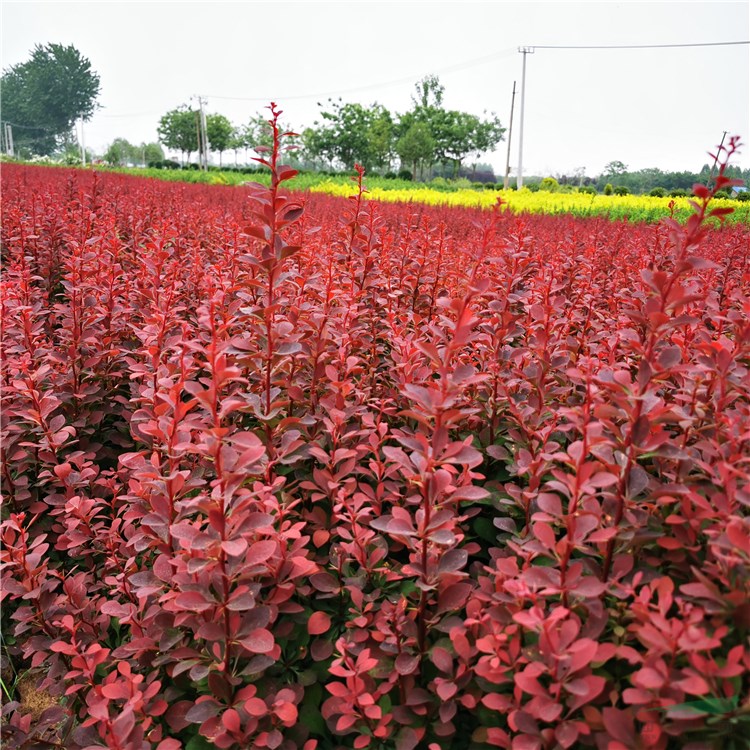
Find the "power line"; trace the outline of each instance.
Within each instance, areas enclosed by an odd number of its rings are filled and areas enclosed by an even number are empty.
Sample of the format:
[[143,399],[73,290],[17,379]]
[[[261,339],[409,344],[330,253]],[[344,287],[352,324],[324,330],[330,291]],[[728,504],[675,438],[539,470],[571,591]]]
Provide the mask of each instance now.
[[[212,99],[236,101],[267,102],[272,100],[282,102],[297,100],[302,100],[354,93],[400,85],[413,82],[420,74],[416,73],[411,75],[387,81],[349,88],[306,94],[245,97],[208,94],[204,96]],[[750,41],[740,40],[736,41],[704,42],[671,44],[606,45],[530,45],[527,49],[557,49],[561,50],[590,49],[639,49],[662,48],[699,47],[742,45],[749,45]],[[454,72],[478,66],[510,55],[515,52],[515,48],[508,48],[495,53],[471,59],[435,70],[437,74]],[[98,111],[97,117],[114,118],[133,118],[159,115],[155,112],[144,112],[128,114],[110,114]],[[21,126],[11,123],[15,127],[29,128],[29,126]],[[44,128],[32,128],[39,130],[48,130]]]
[[[243,97],[206,94],[205,96],[214,99],[244,101],[260,101],[267,102],[271,100],[283,102],[294,100],[300,100],[318,98],[340,94],[358,93],[364,91],[382,88],[409,83],[413,83],[419,74],[411,75],[388,81],[345,89],[340,89],[314,93],[285,96],[281,95],[270,97]],[[438,74],[453,72],[480,65],[511,55],[516,49],[508,48],[492,54],[458,63],[436,70]]]
[[655,44],[611,45],[533,45],[530,49],[558,49],[562,50],[571,49],[646,49],[669,48],[706,47],[740,45],[746,45],[750,44],[750,40],[743,40],[741,41],[705,42],[693,43]]
[[519,161],[517,173],[517,185],[519,189],[523,184],[523,135],[526,65],[527,54],[533,53],[538,49],[561,50],[603,50],[626,49],[655,49],[678,48],[713,47],[723,46],[744,45],[750,44],[750,40],[735,40],[733,41],[705,42],[679,43],[649,44],[605,45],[539,45],[518,47],[518,52],[523,55],[523,72],[521,96],[521,109],[519,143]]
[[2,123],[12,126],[14,128],[29,130],[43,131],[45,132],[56,133],[60,131],[54,129],[46,127],[34,126],[29,126],[11,122],[6,120],[2,120]]
[[[404,84],[413,82],[419,74],[409,76],[378,83],[346,89],[332,90],[318,93],[268,97],[245,97],[214,95],[206,95],[213,99],[244,101],[285,101],[311,99],[340,94],[358,93],[364,91]],[[736,40],[731,41],[657,44],[605,45],[532,45],[525,47],[530,50],[539,49],[580,50],[611,49],[645,49],[707,47],[741,45],[750,45],[750,40]],[[453,72],[477,66],[512,54],[516,50],[509,48],[490,55],[472,59],[436,70],[437,74]]]
[[96,113],[98,117],[113,118],[133,118],[140,117],[153,116],[160,113],[152,112],[146,112],[127,114],[109,114],[101,112]]

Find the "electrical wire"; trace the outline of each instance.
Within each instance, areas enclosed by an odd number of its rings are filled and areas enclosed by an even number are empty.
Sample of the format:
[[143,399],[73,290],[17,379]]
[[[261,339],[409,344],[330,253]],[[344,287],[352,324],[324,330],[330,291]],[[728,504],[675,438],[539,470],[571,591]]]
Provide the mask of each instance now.
[[[225,100],[248,101],[260,101],[267,102],[272,100],[279,101],[303,100],[345,94],[354,93],[405,84],[414,82],[419,74],[409,76],[378,83],[346,89],[341,89],[315,93],[286,96],[264,97],[241,97],[205,94],[206,98]],[[508,48],[492,54],[458,63],[433,71],[437,74],[449,73],[484,64],[510,55],[515,52],[515,48]]]
[[16,128],[20,129],[41,131],[53,133],[58,133],[58,131],[54,129],[45,127],[37,126],[33,126],[23,125],[11,122],[6,120],[1,120],[2,124],[6,124],[11,126],[12,128]]
[[750,44],[750,40],[743,40],[741,41],[707,42],[691,43],[659,44],[610,45],[528,45],[532,49],[556,49],[560,50],[579,49],[647,49],[670,48],[705,47],[740,45],[746,45]]
[[[413,82],[416,76],[412,75],[390,81],[347,89],[289,96],[263,97],[245,97],[227,96],[206,94],[205,96],[214,99],[244,101],[286,101],[318,98],[340,94],[358,93],[364,91],[404,84]],[[607,45],[529,45],[529,49],[555,49],[559,50],[590,49],[640,49],[706,47],[741,45],[750,45],[750,40],[736,40],[731,41],[661,44]],[[506,49],[496,53],[473,59],[437,70],[436,73],[447,73],[481,65],[513,53],[515,49]]]
[[[308,94],[300,94],[287,96],[277,95],[272,97],[264,96],[248,97],[205,94],[207,98],[222,100],[258,102],[305,100],[337,95],[349,94],[412,83],[420,74],[414,74],[388,81],[350,88],[325,91]],[[706,47],[745,45],[750,45],[750,40],[737,40],[733,41],[657,44],[607,45],[529,45],[526,49],[575,50],[643,49]],[[492,54],[472,59],[436,70],[437,74],[449,73],[474,67],[509,56],[515,52],[516,48],[508,48]],[[96,116],[108,118],[133,118],[158,115],[157,113],[109,114],[100,112]],[[48,128],[26,126],[8,123],[13,127],[54,132]]]

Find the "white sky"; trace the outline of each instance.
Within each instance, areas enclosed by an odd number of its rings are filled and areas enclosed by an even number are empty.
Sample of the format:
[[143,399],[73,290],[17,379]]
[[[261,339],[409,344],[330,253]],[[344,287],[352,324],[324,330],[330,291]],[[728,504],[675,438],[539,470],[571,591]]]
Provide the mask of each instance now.
[[[521,82],[521,45],[662,44],[750,40],[750,4],[747,0],[695,2],[563,2],[315,2],[42,2],[2,0],[2,68],[27,60],[35,43],[74,44],[101,76],[101,109],[86,126],[86,145],[101,152],[118,135],[134,142],[155,140],[159,116],[197,94],[208,95],[208,112],[221,112],[237,123],[260,111],[272,96],[285,111],[285,119],[297,128],[312,124],[329,93],[340,93],[344,101],[380,102],[396,113],[408,110],[414,83],[427,73],[437,73],[445,87],[445,106],[477,113],[494,110],[507,127],[513,81]],[[539,50],[528,56],[524,143],[525,174],[569,173],[582,165],[593,176],[610,160],[621,160],[632,169],[699,170],[725,130],[750,142],[750,45],[700,48],[620,50]],[[518,159],[519,94],[516,105],[511,161],[514,169]],[[499,175],[504,172],[506,143],[488,158]],[[750,144],[735,164],[750,167]]]

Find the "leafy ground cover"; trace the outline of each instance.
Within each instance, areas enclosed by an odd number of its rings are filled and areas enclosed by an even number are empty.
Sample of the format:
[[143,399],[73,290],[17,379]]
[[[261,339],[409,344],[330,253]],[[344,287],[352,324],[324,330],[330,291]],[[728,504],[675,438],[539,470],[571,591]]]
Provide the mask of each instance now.
[[[385,202],[410,202],[436,206],[446,206],[493,209],[499,198],[503,201],[504,209],[516,213],[548,214],[552,215],[567,214],[581,217],[604,216],[614,220],[655,223],[665,218],[673,218],[683,224],[694,213],[688,197],[659,197],[644,195],[609,195],[580,192],[563,192],[472,189],[465,186],[466,180],[455,182],[442,180],[439,185],[432,183],[418,183],[375,176],[368,178],[367,198]],[[249,175],[233,172],[204,172],[193,170],[106,168],[106,172],[113,172],[170,181],[222,185],[244,185],[253,181],[270,186],[270,175],[261,173]],[[297,174],[287,185],[291,190],[317,192],[344,197],[353,197],[358,192],[348,175],[334,176],[318,173]],[[713,207],[732,208],[725,220],[729,223],[750,223],[750,203],[730,199],[714,198]]]
[[[654,223],[668,217],[684,224],[694,212],[689,198],[656,197],[644,195],[616,195],[590,194],[582,192],[560,193],[523,189],[519,191],[480,191],[465,188],[452,191],[433,190],[429,185],[400,187],[379,184],[369,191],[369,197],[379,201],[392,202],[413,202],[436,205],[492,209],[499,199],[503,202],[505,209],[515,213],[547,214],[552,215],[568,214],[581,217],[602,216],[615,220]],[[712,206],[733,209],[725,221],[750,224],[750,205],[730,199],[715,199]],[[349,184],[329,179],[309,186],[310,191],[342,196],[353,196],[357,191]]]
[[244,188],[166,183],[118,175],[9,165],[3,168],[2,629],[4,747],[115,748],[122,750],[227,748],[512,748],[516,750],[747,747],[750,724],[750,432],[750,230],[742,224],[705,229],[712,193],[699,187],[693,219],[656,225],[371,201],[282,191],[293,172],[279,165],[278,137],[268,187]]

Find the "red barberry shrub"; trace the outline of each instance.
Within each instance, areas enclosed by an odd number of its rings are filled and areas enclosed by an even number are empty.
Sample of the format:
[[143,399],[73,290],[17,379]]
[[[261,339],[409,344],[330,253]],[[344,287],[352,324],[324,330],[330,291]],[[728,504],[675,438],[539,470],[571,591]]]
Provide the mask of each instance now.
[[271,173],[271,187],[176,185],[117,175],[6,164],[3,169],[2,390],[2,742],[9,747],[142,750],[281,748],[511,748],[517,750],[745,747],[750,728],[750,232],[711,207],[738,139],[719,151],[720,174],[712,187],[695,186],[695,214],[683,227],[670,220],[656,226],[588,219],[377,203],[367,199],[363,169],[356,169],[357,194],[350,200],[289,192],[278,109],[271,106],[274,145],[259,158]]

